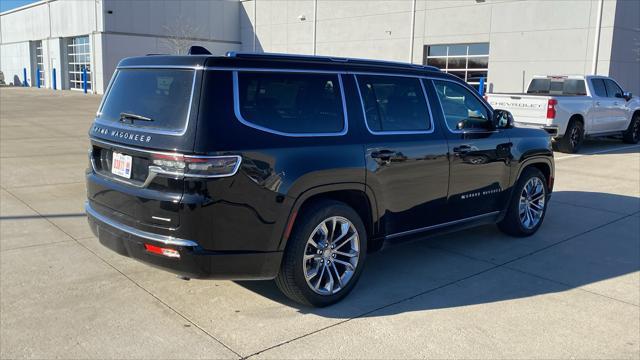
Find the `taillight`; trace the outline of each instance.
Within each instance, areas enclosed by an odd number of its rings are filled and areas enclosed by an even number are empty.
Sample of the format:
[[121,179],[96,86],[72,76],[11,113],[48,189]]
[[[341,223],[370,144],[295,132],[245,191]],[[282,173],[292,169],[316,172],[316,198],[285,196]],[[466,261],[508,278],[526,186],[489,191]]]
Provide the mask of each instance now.
[[157,172],[173,175],[181,175],[191,177],[200,177],[204,178],[211,177],[223,177],[235,175],[240,165],[241,161],[241,156],[193,156],[177,154],[154,154],[152,157],[152,164],[160,169]]
[[549,119],[554,119],[556,116],[556,111],[555,107],[557,104],[557,100],[555,99],[549,99],[548,102],[547,110],[547,114],[546,118]]
[[180,258],[180,254],[177,250],[168,248],[164,248],[149,244],[145,243],[144,245],[146,250],[151,253],[173,258]]

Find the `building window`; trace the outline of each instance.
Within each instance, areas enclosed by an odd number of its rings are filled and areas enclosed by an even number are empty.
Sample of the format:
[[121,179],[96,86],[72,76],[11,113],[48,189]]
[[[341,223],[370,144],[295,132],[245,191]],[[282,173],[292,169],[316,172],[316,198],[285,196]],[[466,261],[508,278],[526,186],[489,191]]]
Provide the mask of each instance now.
[[92,91],[92,78],[90,60],[90,56],[91,50],[88,36],[78,37],[70,38],[68,44],[68,68],[70,85],[70,89],[81,90],[83,89],[83,72],[85,68],[87,71],[87,91]]
[[489,43],[470,43],[466,44],[425,45],[424,64],[434,66],[444,71],[460,78],[476,88],[479,86],[480,78],[484,77],[486,79],[488,72],[489,48]]
[[36,67],[38,72],[39,70],[39,83],[41,87],[45,87],[45,78],[44,63],[43,50],[42,41],[36,41],[35,43],[36,55]]

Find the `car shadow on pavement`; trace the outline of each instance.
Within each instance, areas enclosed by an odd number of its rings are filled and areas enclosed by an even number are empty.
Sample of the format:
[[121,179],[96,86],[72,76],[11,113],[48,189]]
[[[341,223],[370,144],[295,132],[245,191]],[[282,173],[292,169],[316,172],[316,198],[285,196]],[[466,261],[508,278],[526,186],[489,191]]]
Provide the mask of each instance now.
[[[567,191],[558,191],[553,194],[545,221],[538,233],[528,238],[513,238],[503,234],[493,225],[479,227],[458,232],[437,235],[400,243],[390,243],[377,253],[369,254],[365,268],[358,284],[346,298],[333,306],[316,309],[300,305],[286,298],[278,289],[273,281],[241,281],[237,283],[249,290],[283,304],[296,308],[302,313],[309,313],[325,317],[346,319],[355,317],[382,316],[394,313],[475,305],[511,300],[565,291],[640,271],[640,198],[602,193]],[[613,286],[611,297],[617,297],[637,305],[638,286],[623,281],[624,286]],[[598,210],[598,203],[616,206],[621,212]],[[573,205],[578,200],[593,206]]]

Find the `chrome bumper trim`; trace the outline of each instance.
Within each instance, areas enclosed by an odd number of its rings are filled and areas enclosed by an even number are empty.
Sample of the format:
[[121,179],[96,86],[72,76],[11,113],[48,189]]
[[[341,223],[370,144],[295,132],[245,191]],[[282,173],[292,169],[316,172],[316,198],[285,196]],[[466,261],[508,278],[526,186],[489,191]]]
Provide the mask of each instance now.
[[85,204],[85,210],[88,215],[101,222],[109,226],[134,236],[157,242],[167,245],[181,246],[186,247],[195,247],[199,246],[196,242],[165,235],[156,234],[140,230],[124,224],[115,221],[96,212],[87,201]]

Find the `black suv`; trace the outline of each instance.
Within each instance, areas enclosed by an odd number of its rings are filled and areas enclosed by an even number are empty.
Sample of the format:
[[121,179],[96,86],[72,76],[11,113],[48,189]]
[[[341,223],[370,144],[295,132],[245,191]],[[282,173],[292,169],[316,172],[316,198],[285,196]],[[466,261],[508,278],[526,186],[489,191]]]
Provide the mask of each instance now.
[[502,231],[518,237],[534,234],[543,222],[554,179],[554,164],[549,135],[542,130],[514,127],[510,113],[492,109],[475,90],[457,78],[427,66],[342,58],[230,53],[225,56],[149,56],[124,59],[119,64],[91,128],[86,210],[91,228],[103,245],[122,254],[188,277],[230,279],[273,279],[287,296],[306,305],[324,306],[342,299],[354,287],[362,271],[367,253],[379,249],[384,241],[442,230],[496,222]]

